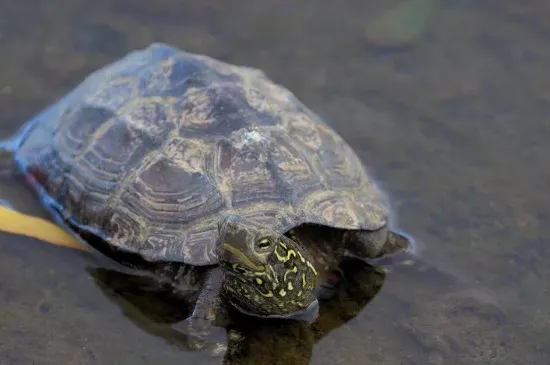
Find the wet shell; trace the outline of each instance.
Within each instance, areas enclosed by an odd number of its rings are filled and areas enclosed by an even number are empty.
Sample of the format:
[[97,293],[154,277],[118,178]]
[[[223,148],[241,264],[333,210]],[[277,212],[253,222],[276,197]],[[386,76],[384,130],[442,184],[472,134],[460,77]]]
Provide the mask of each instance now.
[[262,72],[255,69],[227,64],[205,56],[187,53],[164,44],[152,44],[94,72],[70,93],[29,122],[22,130],[16,155],[17,164],[39,187],[46,203],[57,210],[64,218],[101,236],[109,243],[125,250],[138,253],[148,260],[178,261],[198,265],[217,263],[214,251],[217,238],[217,221],[223,213],[238,213],[281,232],[307,222],[349,229],[377,229],[386,223],[387,209],[382,196],[357,156],[343,139],[285,88],[274,83]]

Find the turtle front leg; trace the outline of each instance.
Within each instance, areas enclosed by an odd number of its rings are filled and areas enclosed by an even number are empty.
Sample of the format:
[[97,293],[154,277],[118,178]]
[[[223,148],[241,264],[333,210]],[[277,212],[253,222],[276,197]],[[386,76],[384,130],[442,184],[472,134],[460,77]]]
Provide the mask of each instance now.
[[[190,335],[203,340],[214,339],[210,337],[218,337],[212,331],[220,326],[227,324],[227,312],[225,306],[223,305],[221,296],[223,281],[223,274],[219,268],[214,268],[208,274],[195,304],[192,314],[186,319],[184,331]],[[180,328],[181,324],[176,326]]]

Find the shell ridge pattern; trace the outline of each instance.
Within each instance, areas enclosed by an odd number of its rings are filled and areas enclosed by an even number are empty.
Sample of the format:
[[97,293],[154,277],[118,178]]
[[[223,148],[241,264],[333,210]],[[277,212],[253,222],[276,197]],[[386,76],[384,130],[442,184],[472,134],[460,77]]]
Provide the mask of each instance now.
[[207,56],[191,54],[157,42],[145,49],[132,52],[123,58],[93,73],[57,106],[65,119],[56,126],[54,148],[60,157],[58,164],[66,176],[58,186],[66,190],[65,213],[79,219],[97,217],[96,228],[103,229],[109,242],[124,249],[142,254],[145,259],[179,261],[199,265],[216,264],[217,221],[222,213],[236,213],[279,231],[285,231],[303,223],[317,223],[340,228],[373,228],[385,223],[387,211],[361,162],[344,140],[285,88],[271,81],[264,72],[250,67],[231,65]]
[[[105,101],[98,97],[101,93],[107,93],[118,80],[125,79],[131,80],[142,79],[151,73],[154,62],[150,64],[152,53],[144,51],[133,51],[125,57],[90,74],[79,87],[72,92],[67,102],[72,102],[72,108],[107,108],[117,113],[110,118],[105,119],[88,137],[84,143],[84,147],[80,152],[75,154],[71,164],[65,164],[68,168],[72,165],[74,169],[81,165],[90,171],[95,172],[105,171],[104,165],[98,164],[94,165],[89,163],[92,156],[96,156],[98,160],[102,160],[94,146],[90,141],[97,141],[111,132],[114,127],[120,124],[120,108],[133,98],[135,98],[137,89],[129,88],[126,94],[122,94],[117,104],[111,105],[112,99]],[[124,170],[110,176],[119,179],[108,188],[112,189],[113,184],[119,189],[124,188],[134,172],[137,164],[141,162],[139,158],[135,158],[124,166]],[[128,221],[139,222],[140,218],[129,209],[119,206],[116,213],[114,212],[107,227],[97,227],[101,229],[112,230],[111,224],[116,224],[117,218]],[[138,127],[133,130],[121,125],[134,141],[144,137]],[[116,194],[111,191],[110,195],[103,196],[107,201],[107,207],[112,208],[117,200]],[[116,239],[120,234],[106,235],[113,244],[123,248],[128,242],[120,242]],[[90,188],[86,181],[87,174],[82,176],[83,181],[70,181],[74,185]],[[136,242],[144,233],[134,234]],[[75,172],[69,169],[64,173],[68,176]],[[103,173],[103,180],[95,179],[103,182],[108,174]],[[148,227],[145,224],[141,224],[142,228]],[[140,150],[136,145],[136,151]],[[132,237],[124,237],[128,240]],[[98,188],[97,183],[94,188]],[[60,128],[64,127],[61,123]]]
[[[72,136],[70,132],[60,134],[63,127],[70,123],[72,114],[88,110],[107,110],[113,113],[118,105],[109,105],[109,103],[102,103],[98,101],[97,95],[111,87],[110,80],[115,79],[118,72],[131,70],[141,73],[147,68],[147,58],[145,53],[141,52],[132,52],[124,58],[91,73],[69,96],[64,102],[65,106],[65,114],[60,120],[59,126],[54,134],[57,141],[58,149],[69,140]],[[73,149],[67,148],[64,150],[72,152],[73,156],[60,155],[65,164],[66,168],[65,174],[68,176],[73,173],[72,169],[76,168],[80,165],[84,165],[88,168],[97,172],[103,167],[91,165],[87,159],[91,154],[97,157],[97,151],[92,150],[94,144],[90,141],[96,141],[106,134],[113,125],[117,123],[116,116],[113,114],[109,116],[108,111],[104,120],[94,120],[99,123],[96,129],[89,130],[90,134],[86,135],[82,141],[79,149]],[[77,115],[74,123],[80,121],[86,124],[91,124],[84,115]],[[79,125],[75,125],[74,128],[83,128]],[[89,188],[87,181],[82,182]],[[87,174],[81,176],[86,179]],[[127,100],[131,95],[126,95]],[[71,163],[67,163],[70,158]]]
[[[183,138],[178,138],[177,131],[170,134],[164,144],[163,144],[143,158],[141,169],[133,176],[131,175],[126,178],[127,182],[121,183],[116,195],[120,197],[125,194],[128,194],[134,188],[130,185],[137,177],[141,173],[147,170],[158,161],[158,157],[162,155],[170,155],[174,146],[178,141],[182,142]],[[205,162],[203,159],[200,164],[195,163],[194,167],[189,161],[183,161],[180,159],[176,164],[184,170],[188,172],[198,173],[202,173],[212,186],[214,181],[209,174],[205,174]],[[153,238],[154,234],[152,232],[149,236],[150,245],[154,246],[148,250],[146,241],[142,243],[146,245],[139,250],[146,252],[150,251],[150,256],[166,255],[167,248],[161,243],[166,240],[160,240]],[[152,188],[145,188],[146,192],[140,194],[132,199],[133,203],[132,208],[135,210],[139,208],[135,205],[138,199],[148,201],[144,206],[162,208],[162,202],[151,202],[150,198],[153,193]],[[189,217],[185,218],[181,216],[182,219],[180,229],[186,226],[200,226]],[[185,199],[178,201],[183,209],[185,207],[190,209],[193,199],[189,196]],[[204,90],[209,89],[218,89],[222,86],[225,86],[224,83],[218,83],[210,87],[202,88]],[[155,213],[138,210],[149,219],[153,219]],[[180,79],[172,81],[176,81],[181,82],[181,78],[183,75],[185,80],[192,79],[193,75],[189,75],[179,74]],[[194,148],[195,152],[203,150],[204,142],[199,141],[198,144],[199,144],[198,148]],[[203,69],[202,76],[206,78],[210,77],[209,72],[204,72]],[[187,145],[192,145],[195,140],[191,139],[187,139]],[[179,129],[180,135],[186,136],[180,125]],[[164,193],[163,197],[168,199],[170,198],[170,194]],[[177,160],[177,155],[172,154],[172,161]],[[173,67],[179,64],[176,62],[169,62]],[[154,93],[154,87],[149,86],[150,92]],[[170,210],[169,206],[165,206],[164,211]],[[187,92],[190,88],[183,88],[182,91]],[[196,206],[202,206],[202,204],[194,202]],[[120,200],[113,199],[113,202],[120,202]],[[159,90],[161,89],[161,85],[156,85]],[[184,259],[188,256],[183,252]],[[184,245],[185,241],[184,240],[179,242]],[[201,218],[200,214],[194,218]],[[176,255],[181,255],[181,250]],[[189,211],[186,211],[187,215],[189,215]],[[161,251],[160,247],[165,247]],[[186,62],[185,60],[179,62]],[[212,246],[210,243],[208,246]],[[200,156],[198,159],[201,160]],[[186,143],[181,143],[185,145]]]

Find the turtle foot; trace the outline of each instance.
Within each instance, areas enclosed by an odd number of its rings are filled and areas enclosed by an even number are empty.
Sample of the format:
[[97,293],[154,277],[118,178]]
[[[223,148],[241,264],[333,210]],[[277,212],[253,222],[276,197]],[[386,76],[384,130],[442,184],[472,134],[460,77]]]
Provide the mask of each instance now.
[[188,340],[188,344],[194,351],[204,351],[209,353],[213,356],[222,356],[227,350],[227,334],[224,328],[217,326],[211,326],[207,324],[208,320],[202,320],[196,317],[188,317],[186,320],[172,325],[173,329],[187,336]]

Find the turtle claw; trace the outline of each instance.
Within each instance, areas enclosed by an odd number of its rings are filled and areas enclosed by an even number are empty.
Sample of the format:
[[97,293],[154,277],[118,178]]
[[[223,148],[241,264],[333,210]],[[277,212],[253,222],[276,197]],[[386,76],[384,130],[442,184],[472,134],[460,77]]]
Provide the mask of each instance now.
[[203,318],[190,316],[183,321],[172,325],[172,328],[185,335],[189,338],[189,344],[194,350],[201,351],[206,351],[215,356],[222,355],[227,349],[227,334],[224,328],[216,326],[212,326],[208,324],[209,320]]
[[206,318],[198,317],[190,316],[192,317],[187,318],[188,328],[189,333],[195,337],[203,339],[207,338],[212,328],[210,325],[211,320]]

